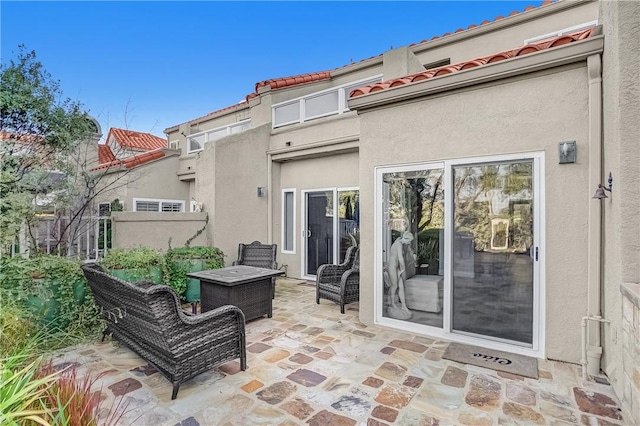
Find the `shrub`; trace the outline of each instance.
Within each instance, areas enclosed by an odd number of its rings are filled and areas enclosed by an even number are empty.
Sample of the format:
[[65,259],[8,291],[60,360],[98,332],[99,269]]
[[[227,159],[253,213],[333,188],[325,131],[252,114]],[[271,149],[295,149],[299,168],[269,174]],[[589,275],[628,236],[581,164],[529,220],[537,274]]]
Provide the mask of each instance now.
[[[132,281],[148,279],[158,283],[162,283],[161,272],[164,265],[164,256],[158,251],[154,249],[143,247],[125,249],[119,248],[110,250],[100,264],[104,268],[110,271],[111,274],[127,281]],[[119,274],[118,270],[127,270]]]
[[190,272],[197,272],[206,269],[218,269],[224,267],[224,255],[222,251],[215,247],[195,246],[197,247],[190,247],[170,248],[166,254],[164,270],[164,283],[172,287],[183,300],[186,296],[187,284],[188,279],[186,274]]
[[81,269],[79,261],[56,256],[47,255],[34,258],[0,258],[0,323],[2,327],[1,333],[4,341],[12,341],[19,345],[27,339],[35,327],[44,325],[47,332],[39,346],[46,350],[84,341],[89,337],[95,337],[103,325]]

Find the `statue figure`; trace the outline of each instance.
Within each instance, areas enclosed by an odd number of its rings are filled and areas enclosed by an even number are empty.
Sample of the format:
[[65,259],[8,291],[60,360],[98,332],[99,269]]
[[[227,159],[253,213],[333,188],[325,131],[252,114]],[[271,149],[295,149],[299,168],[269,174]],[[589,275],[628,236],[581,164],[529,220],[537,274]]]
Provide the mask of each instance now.
[[410,231],[404,231],[401,236],[397,238],[391,246],[389,254],[388,264],[384,274],[384,282],[389,288],[389,293],[390,305],[387,312],[390,317],[405,320],[411,318],[412,314],[406,306],[404,285],[406,278],[406,268],[404,252],[404,246],[409,244],[414,238]]

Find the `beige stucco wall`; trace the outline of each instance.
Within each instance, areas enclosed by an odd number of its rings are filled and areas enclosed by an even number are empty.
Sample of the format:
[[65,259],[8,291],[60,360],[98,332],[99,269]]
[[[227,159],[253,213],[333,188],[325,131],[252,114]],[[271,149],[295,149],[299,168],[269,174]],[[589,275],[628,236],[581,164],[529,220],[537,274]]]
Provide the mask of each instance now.
[[[600,12],[605,34],[605,52],[603,56],[603,95],[604,157],[603,180],[610,170],[613,176],[613,192],[608,199],[603,200],[604,248],[603,268],[604,272],[603,307],[603,316],[612,322],[609,326],[603,326],[603,352],[602,367],[607,374],[629,416],[633,412],[631,390],[635,370],[636,388],[640,388],[640,355],[632,345],[624,345],[625,337],[628,342],[638,339],[633,330],[623,324],[623,299],[619,288],[622,283],[640,284],[640,176],[638,166],[640,162],[640,125],[638,119],[640,115],[640,2],[613,2],[605,1],[600,3]],[[640,423],[640,402],[636,401],[634,421]]]
[[266,152],[268,148],[270,126],[265,125],[237,134],[228,136],[207,145],[197,161],[198,175],[195,185],[196,200],[203,203],[204,210],[212,214],[212,225],[207,232],[213,244],[225,253],[225,262],[229,264],[236,259],[238,243],[249,243],[255,240],[267,242],[267,197],[257,197],[257,187],[268,187]]
[[[113,227],[112,243],[114,248],[149,247],[165,251],[169,248],[169,239],[171,239],[171,247],[182,247],[188,239],[195,235],[206,223],[206,213],[163,213],[141,212],[113,212],[111,216]],[[204,232],[191,242],[191,246],[205,246],[210,245]]]
[[[582,65],[505,81],[492,85],[440,95],[429,99],[368,112],[361,114],[360,163],[361,242],[362,252],[360,318],[367,323],[373,323],[374,261],[374,170],[375,166],[536,151],[545,152],[546,244],[541,253],[546,262],[546,354],[549,358],[577,362],[580,357],[580,318],[585,314],[587,297],[587,219],[585,214],[593,189],[587,185],[588,159],[588,133],[586,67]],[[558,165],[558,143],[567,140],[577,140],[577,164]]]
[[[551,5],[547,8],[557,11],[550,15],[544,15],[537,19],[528,20],[513,26],[503,27],[505,23],[514,21],[514,18],[509,21],[502,20],[462,34],[472,34],[492,28],[500,27],[501,28],[478,37],[462,38],[460,40],[450,43],[443,43],[446,39],[432,43],[427,43],[423,46],[417,46],[412,49],[422,64],[426,64],[450,57],[452,64],[511,49],[524,45],[524,40],[598,19],[598,1],[577,1],[565,0],[561,3],[571,3],[575,6],[558,12],[558,5]],[[536,11],[523,14],[523,17],[531,17]],[[457,34],[448,39],[456,40],[459,35]],[[456,29],[452,27],[452,34]],[[491,20],[494,17],[486,17]],[[481,22],[475,22],[477,26]]]
[[125,204],[125,211],[133,211],[133,198],[153,198],[185,201],[185,211],[189,211],[189,184],[178,180],[176,174],[179,162],[178,156],[173,155],[130,169],[113,173],[99,171],[95,173],[105,173],[101,179],[101,186],[108,188],[100,193],[95,199],[95,203],[110,202],[117,198]]
[[[274,226],[274,242],[278,244],[278,263],[288,265],[287,274],[292,277],[302,277],[301,266],[303,257],[301,232],[303,223],[303,211],[304,201],[302,195],[302,190],[323,189],[341,187],[357,187],[359,171],[358,160],[358,154],[354,152],[333,156],[292,161],[284,163],[275,163],[274,167],[277,171],[274,175],[273,206],[274,212],[273,220]],[[296,250],[295,254],[283,254],[281,237],[282,231],[281,223],[282,217],[282,189],[296,189],[296,227],[294,231],[295,245]]]

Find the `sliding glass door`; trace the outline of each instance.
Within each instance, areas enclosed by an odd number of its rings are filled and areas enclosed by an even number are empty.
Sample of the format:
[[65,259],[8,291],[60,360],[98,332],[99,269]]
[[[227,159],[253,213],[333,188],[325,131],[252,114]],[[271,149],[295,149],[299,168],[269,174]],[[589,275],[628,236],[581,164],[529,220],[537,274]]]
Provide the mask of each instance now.
[[382,324],[471,343],[487,342],[499,349],[519,348],[532,352],[540,350],[542,324],[541,305],[541,237],[542,187],[541,176],[543,153],[520,156],[502,156],[376,168],[376,196],[382,201],[376,208],[376,320]]
[[526,161],[467,164],[453,167],[453,223],[452,330],[458,333],[476,335],[520,345],[531,346],[533,341],[534,250],[534,233],[533,160]]
[[303,268],[305,277],[313,277],[320,265],[330,263],[343,263],[348,247],[358,244],[359,236],[359,207],[358,190],[350,188],[331,188],[327,189],[303,191],[303,216],[304,220],[303,229]]

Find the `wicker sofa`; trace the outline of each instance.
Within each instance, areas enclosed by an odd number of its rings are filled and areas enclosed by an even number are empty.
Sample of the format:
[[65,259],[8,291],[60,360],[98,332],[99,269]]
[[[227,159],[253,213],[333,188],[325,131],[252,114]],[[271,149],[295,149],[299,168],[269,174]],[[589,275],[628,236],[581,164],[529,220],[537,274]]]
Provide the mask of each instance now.
[[239,358],[241,369],[246,370],[246,352],[245,321],[244,315],[239,308],[229,305],[198,315],[188,315],[181,307],[176,293],[172,288],[147,281],[130,283],[111,276],[97,264],[87,264],[82,266],[97,305],[101,308],[102,314],[107,326],[103,334],[103,341],[106,334],[110,334],[129,347],[163,374],[173,385],[172,399],[176,399],[180,384],[220,364]]

